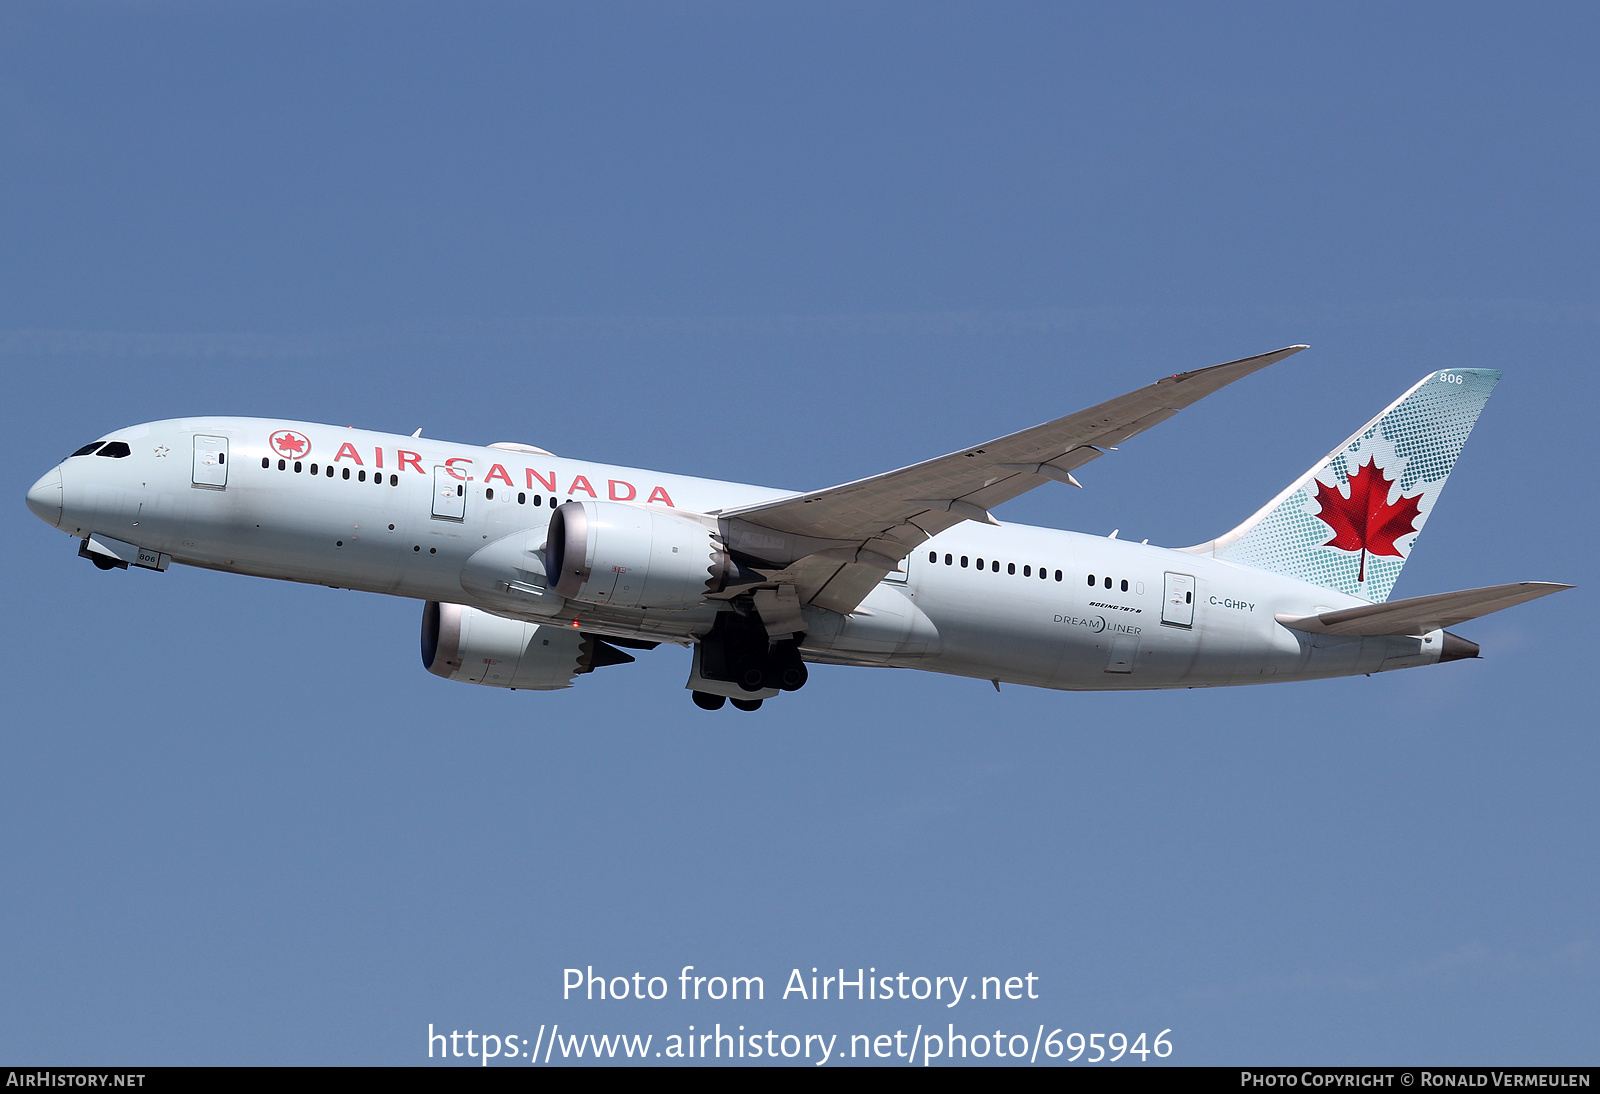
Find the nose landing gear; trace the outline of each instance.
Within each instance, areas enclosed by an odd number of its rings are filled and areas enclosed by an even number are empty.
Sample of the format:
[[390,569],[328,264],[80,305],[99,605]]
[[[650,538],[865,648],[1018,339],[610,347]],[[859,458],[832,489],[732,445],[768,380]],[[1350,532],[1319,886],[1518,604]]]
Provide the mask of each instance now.
[[89,550],[89,539],[85,539],[80,542],[78,552],[79,556],[89,560],[100,570],[128,569],[128,562],[120,559]]

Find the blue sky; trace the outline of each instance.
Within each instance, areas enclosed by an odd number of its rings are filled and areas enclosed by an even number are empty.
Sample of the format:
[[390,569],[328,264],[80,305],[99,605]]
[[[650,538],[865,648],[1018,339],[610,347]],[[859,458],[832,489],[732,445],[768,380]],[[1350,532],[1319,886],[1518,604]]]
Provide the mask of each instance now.
[[[562,1003],[563,967],[672,976],[685,964],[782,983],[792,967],[1040,977],[1040,1000],[992,1005],[973,1024],[1170,1034],[1182,1063],[1594,1062],[1600,963],[1590,460],[1597,273],[1596,13],[1586,5],[1215,5],[8,5],[0,13],[0,348],[8,477],[5,653],[13,678],[0,754],[0,1059],[66,1063],[422,1063],[427,1025],[532,1036],[540,1025],[662,1035],[717,1023],[844,1035],[966,1019],[931,1005]],[[798,488],[843,482],[1035,423],[1175,372],[1297,342],[1312,349],[1199,405],[1085,470],[1083,491],[1047,488],[1008,505],[999,517],[1184,546],[1230,528],[1428,370],[1452,365],[1506,370],[1395,595],[1539,578],[1581,588],[1459,628],[1486,659],[1361,679],[1221,691],[1077,696],[901,672],[818,668],[806,690],[751,716],[704,715],[682,691],[688,655],[664,648],[549,696],[446,684],[417,663],[418,604],[187,570],[101,574],[21,505],[26,486],[69,450],[122,424],[192,413],[278,415],[484,443],[517,439],[573,456]]]

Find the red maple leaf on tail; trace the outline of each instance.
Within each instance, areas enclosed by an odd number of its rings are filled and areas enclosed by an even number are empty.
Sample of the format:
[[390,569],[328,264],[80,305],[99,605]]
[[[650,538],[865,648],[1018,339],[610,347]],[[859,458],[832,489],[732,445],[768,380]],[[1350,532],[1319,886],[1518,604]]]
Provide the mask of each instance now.
[[1401,496],[1391,505],[1387,500],[1393,482],[1375,464],[1375,458],[1370,458],[1348,477],[1350,494],[1347,498],[1336,488],[1317,481],[1316,500],[1321,507],[1318,517],[1336,533],[1325,545],[1341,550],[1362,552],[1357,582],[1363,582],[1366,553],[1383,556],[1403,557],[1394,542],[1401,536],[1417,531],[1413,521],[1420,516],[1419,504],[1420,494],[1414,497]]

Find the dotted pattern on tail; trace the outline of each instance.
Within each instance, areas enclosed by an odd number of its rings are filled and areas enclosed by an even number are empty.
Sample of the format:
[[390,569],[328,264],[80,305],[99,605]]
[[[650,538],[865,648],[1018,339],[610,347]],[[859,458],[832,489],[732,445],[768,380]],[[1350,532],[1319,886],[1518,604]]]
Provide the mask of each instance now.
[[[1280,573],[1375,602],[1386,601],[1483,407],[1502,373],[1495,369],[1448,369],[1430,374],[1305,476],[1285,499],[1216,541],[1214,557],[1259,569]],[[1371,458],[1395,482],[1387,498],[1392,504],[1400,495],[1418,497],[1420,514],[1413,522],[1417,530],[1395,540],[1402,557],[1365,556],[1365,583],[1357,582],[1361,553],[1326,546],[1334,533],[1318,516],[1316,480],[1349,497],[1349,473]]]

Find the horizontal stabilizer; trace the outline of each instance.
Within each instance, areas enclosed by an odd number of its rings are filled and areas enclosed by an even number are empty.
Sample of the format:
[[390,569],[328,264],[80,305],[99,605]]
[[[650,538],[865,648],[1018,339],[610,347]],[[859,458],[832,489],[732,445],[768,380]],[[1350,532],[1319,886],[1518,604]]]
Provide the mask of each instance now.
[[1304,616],[1279,613],[1276,621],[1289,628],[1306,632],[1349,636],[1414,635],[1448,627],[1574,586],[1545,582],[1521,582],[1511,584],[1443,593]]

